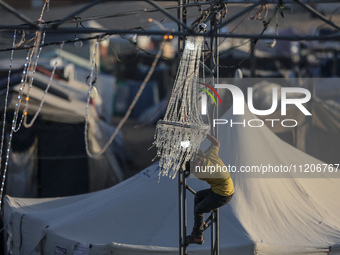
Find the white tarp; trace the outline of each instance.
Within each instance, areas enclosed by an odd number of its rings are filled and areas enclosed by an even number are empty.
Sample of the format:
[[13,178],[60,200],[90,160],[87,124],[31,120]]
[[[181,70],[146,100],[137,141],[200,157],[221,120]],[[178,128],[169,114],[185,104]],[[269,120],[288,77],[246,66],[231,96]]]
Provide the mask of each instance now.
[[[154,164],[140,173],[121,183],[108,189],[84,195],[65,198],[43,199],[23,199],[6,197],[4,206],[6,231],[11,238],[13,254],[40,254],[39,249],[45,254],[55,254],[56,249],[65,254],[77,254],[77,246],[93,254],[178,254],[178,181],[162,178],[158,181],[158,165]],[[232,173],[235,187],[235,193],[231,203],[220,209],[220,254],[337,254],[340,241],[340,221],[339,217],[340,205],[340,178],[322,178],[326,175],[315,173],[314,178],[293,178],[289,173],[271,178],[249,178],[246,174]],[[280,140],[266,127],[256,128],[240,125],[228,126],[220,126],[219,137],[221,144],[220,155],[225,162],[236,167],[264,164],[285,165],[315,164],[322,163]],[[188,247],[190,254],[208,254],[210,250],[210,230],[205,235],[205,242],[202,246],[192,245]],[[193,196],[188,193],[188,232],[190,233],[193,223]],[[230,109],[222,118],[240,121],[256,118],[248,112],[245,116],[233,116]],[[194,178],[188,178],[188,184],[196,191],[207,187],[206,183]],[[332,173],[334,177],[340,174]]]

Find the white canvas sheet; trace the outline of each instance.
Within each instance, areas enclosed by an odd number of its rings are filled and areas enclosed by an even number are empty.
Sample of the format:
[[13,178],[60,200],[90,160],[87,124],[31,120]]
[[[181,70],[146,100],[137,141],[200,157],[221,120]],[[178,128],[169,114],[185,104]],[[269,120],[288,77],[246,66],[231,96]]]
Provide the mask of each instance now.
[[[72,254],[77,245],[88,246],[90,254],[106,254],[110,251],[119,254],[178,254],[178,207],[177,180],[162,178],[158,181],[158,165],[154,164],[135,176],[109,189],[76,197],[48,199],[24,199],[5,197],[5,218],[6,230],[12,238],[13,246],[13,254],[28,254],[39,254],[38,243],[45,254],[53,254],[57,246],[66,249],[66,254]],[[340,222],[338,214],[340,210],[340,178],[326,178],[324,173],[312,178],[292,178],[291,174],[268,178],[255,178],[239,173],[231,173],[235,186],[235,193],[231,203],[220,209],[220,254],[328,254],[336,254],[340,241]],[[267,127],[257,128],[244,127],[240,125],[231,128],[220,126],[219,137],[221,144],[220,155],[227,165],[231,164],[237,167],[264,164],[273,164],[278,165],[322,163],[280,140]],[[190,254],[208,254],[210,250],[210,235],[206,232],[203,246],[193,245],[189,246]],[[193,226],[193,196],[188,192],[188,233]],[[188,178],[188,184],[195,190],[207,188],[207,184],[195,178]],[[221,118],[238,120],[256,118],[248,112],[245,116],[235,117],[230,110]]]

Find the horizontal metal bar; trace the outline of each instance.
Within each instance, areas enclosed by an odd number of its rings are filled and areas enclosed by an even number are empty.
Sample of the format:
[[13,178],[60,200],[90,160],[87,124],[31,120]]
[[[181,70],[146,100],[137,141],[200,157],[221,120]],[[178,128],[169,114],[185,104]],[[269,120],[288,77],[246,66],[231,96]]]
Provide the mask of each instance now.
[[[235,3],[240,4],[238,3],[247,4],[253,4],[258,3],[258,0],[223,0],[222,3]],[[338,0],[303,0],[304,3],[337,3],[340,1]],[[280,2],[280,0],[267,0],[267,3],[274,3],[276,4]],[[170,2],[174,0],[155,0],[153,1],[160,2]],[[294,0],[284,0],[281,2],[286,3],[294,3]],[[123,0],[126,1],[146,1],[144,0]],[[206,2],[200,1],[198,1],[197,4],[203,4]],[[115,2],[120,1],[122,0],[105,0]]]
[[27,17],[23,14],[14,9],[13,7],[4,2],[5,1],[0,0],[0,6],[1,6],[9,12],[11,13],[23,21],[30,25],[34,27],[36,27],[36,26],[32,20]]
[[[107,0],[94,0],[88,4],[72,13],[64,18],[57,22],[52,25],[53,27],[57,27],[69,20],[71,18],[81,13],[90,8],[103,2],[109,1]],[[164,8],[156,3],[155,1],[151,0],[143,0],[143,1],[148,3],[154,7],[159,11],[175,22],[180,25],[184,28],[189,31],[191,30],[188,26],[179,20],[171,14]]]
[[191,193],[195,195],[196,193],[190,186],[186,185],[186,189],[188,189]]
[[[258,0],[225,0],[221,2],[223,3],[242,4],[254,4],[258,3]],[[301,1],[308,4],[311,3],[339,3],[339,0],[303,0]],[[266,3],[271,4],[276,4],[280,3],[280,0],[266,0]],[[296,2],[293,0],[283,0],[282,3],[287,3],[291,4]]]
[[[186,185],[185,184],[185,188],[190,191],[194,196],[196,193],[190,186]],[[183,183],[183,181],[180,181],[181,186]]]
[[[144,30],[133,30],[111,29],[102,29],[80,28],[71,28],[67,27],[55,29],[50,27],[39,27],[38,31],[39,30],[48,32],[49,33],[58,33],[73,34],[71,33],[82,34],[100,33],[103,34],[96,37],[98,38],[105,35],[122,34],[132,34],[152,36],[161,36],[170,34],[176,36],[202,36],[209,37],[232,38],[255,39],[274,39],[279,40],[302,41],[315,41],[319,40],[322,41],[331,40],[336,41],[340,41],[340,33],[335,34],[331,35],[320,36],[304,35],[300,36],[296,35],[291,36],[287,35],[263,34],[264,35],[256,34],[219,34],[202,33],[186,32],[154,30],[152,31]],[[34,31],[38,30],[29,26],[0,26],[0,30],[7,30],[12,31],[17,30]]]
[[[225,3],[234,3],[241,4],[239,3],[246,4],[253,4],[258,3],[258,0],[226,0],[222,2]],[[308,3],[339,3],[339,0],[324,0],[326,1],[320,0],[304,0],[301,2]],[[277,0],[268,0],[265,2],[272,4],[277,4],[281,1]],[[295,1],[293,0],[283,0],[282,3],[295,3]]]
[[92,7],[106,0],[96,0],[94,1],[93,1],[83,7],[79,9],[57,22],[52,25],[53,27],[57,27],[62,24],[69,20],[70,18],[74,17],[79,14]]
[[[64,22],[67,23],[77,23],[92,20],[96,20],[110,18],[117,18],[126,16],[131,15],[138,15],[142,13],[148,13],[159,12],[159,10],[155,8],[156,9],[147,9],[131,11],[117,13],[113,14],[101,15],[83,18],[80,18],[76,20],[71,20]],[[176,5],[164,7],[164,10],[168,10],[167,11],[181,8],[182,7],[192,7],[197,6],[197,3],[188,3],[181,6]],[[210,1],[206,2],[200,3],[201,6],[213,4],[216,1]]]

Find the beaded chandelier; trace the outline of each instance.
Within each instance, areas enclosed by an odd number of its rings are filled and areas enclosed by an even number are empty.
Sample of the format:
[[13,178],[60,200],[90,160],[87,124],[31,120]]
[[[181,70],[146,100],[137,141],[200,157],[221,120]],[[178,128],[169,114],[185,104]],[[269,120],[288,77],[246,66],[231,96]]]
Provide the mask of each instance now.
[[193,155],[197,152],[202,141],[210,129],[209,125],[203,122],[198,106],[198,84],[200,60],[203,43],[203,37],[189,37],[186,42],[177,73],[169,103],[163,120],[158,121],[155,134],[155,140],[153,144],[157,146],[157,156],[160,157],[159,166],[159,176],[168,176],[173,179],[180,168],[185,169],[185,163],[192,159]]

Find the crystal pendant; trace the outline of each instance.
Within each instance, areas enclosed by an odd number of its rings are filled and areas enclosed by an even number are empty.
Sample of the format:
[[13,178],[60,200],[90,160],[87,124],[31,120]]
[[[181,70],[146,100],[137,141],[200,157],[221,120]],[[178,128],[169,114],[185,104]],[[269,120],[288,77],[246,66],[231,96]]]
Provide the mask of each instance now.
[[154,144],[157,148],[157,154],[160,158],[159,163],[159,176],[167,176],[173,179],[181,168],[184,170],[185,163],[192,159],[193,155],[197,152],[201,143],[211,127],[203,122],[198,106],[198,84],[200,60],[202,51],[203,37],[189,37],[186,42],[177,73],[169,103],[163,120],[159,120],[157,124]]

